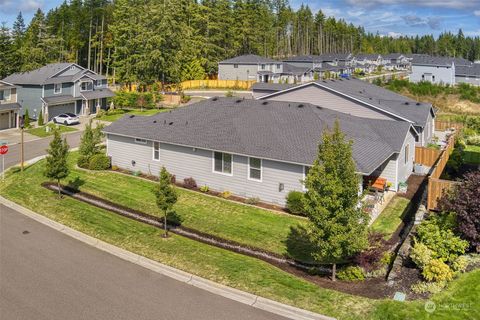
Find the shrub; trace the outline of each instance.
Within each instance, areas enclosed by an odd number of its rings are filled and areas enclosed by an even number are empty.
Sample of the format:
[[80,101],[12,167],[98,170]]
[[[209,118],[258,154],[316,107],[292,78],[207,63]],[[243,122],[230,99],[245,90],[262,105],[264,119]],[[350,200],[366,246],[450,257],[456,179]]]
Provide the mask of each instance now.
[[473,135],[475,136],[471,136],[466,139],[466,143],[470,145],[480,146],[480,135]]
[[234,92],[232,90],[228,90],[225,95],[227,97],[234,97]]
[[86,169],[90,168],[89,167],[90,160],[88,156],[84,156],[80,155],[77,160],[77,163],[78,167]]
[[432,259],[433,252],[424,244],[420,242],[415,242],[410,252],[410,257],[415,264],[421,269],[423,269]]
[[395,256],[394,255],[392,252],[384,252],[384,253],[381,259],[380,258],[380,263],[385,266],[389,266],[393,261]]
[[451,267],[454,272],[461,272],[461,273],[465,272],[469,264],[469,260],[467,257],[463,256],[459,256],[458,258],[453,261]]
[[447,262],[452,262],[460,255],[464,254],[468,246],[468,242],[455,235],[452,230],[455,223],[451,221],[452,216],[447,214],[437,214],[422,222],[417,228],[417,232],[416,239],[427,247],[432,251],[432,258]]
[[37,124],[38,126],[42,126],[44,125],[43,112],[40,112],[38,117]]
[[304,195],[302,192],[296,191],[291,191],[287,194],[286,201],[286,206],[288,211],[294,214],[303,214],[304,212],[304,208],[303,201]]
[[183,185],[185,188],[189,189],[193,189],[197,187],[196,181],[191,177],[187,178],[184,178]]
[[119,167],[115,165],[112,165],[111,170],[114,171],[118,171],[119,169]]
[[420,294],[428,293],[433,294],[441,292],[444,287],[445,289],[446,283],[447,282],[428,282],[420,281],[422,282],[418,282],[411,286],[411,290],[415,293]]
[[187,95],[186,95],[182,93],[181,97],[180,102],[184,104],[190,101],[191,100],[191,96]]
[[452,280],[453,276],[453,272],[448,265],[439,259],[433,259],[427,264],[426,264],[422,272],[423,277],[428,281],[432,282],[447,281]]
[[227,199],[231,197],[232,193],[229,191],[223,191],[220,195],[221,197]]
[[365,278],[364,272],[363,272],[362,268],[361,268],[357,266],[350,266],[340,270],[337,274],[338,279],[347,281],[351,281],[364,280]]
[[103,110],[101,110],[96,114],[96,118],[100,118],[106,115],[107,113],[106,111],[102,109]]
[[109,168],[110,168],[110,158],[108,157],[104,154],[96,154],[91,157],[89,163],[89,169],[92,170],[105,170]]
[[205,193],[209,192],[209,187],[206,185],[202,186],[198,189],[202,192]]
[[260,198],[256,197],[250,197],[252,198],[247,198],[245,201],[246,204],[255,205],[259,203],[260,202]]
[[23,120],[24,128],[26,129],[30,128],[31,125],[30,124],[29,109],[26,109],[24,115]]
[[176,175],[170,174],[171,183],[174,184],[176,184]]
[[368,242],[369,244],[367,248],[355,256],[355,262],[366,271],[370,272],[380,267],[381,261],[385,253],[385,248],[386,242],[383,237],[383,234],[378,232],[371,232],[368,236]]

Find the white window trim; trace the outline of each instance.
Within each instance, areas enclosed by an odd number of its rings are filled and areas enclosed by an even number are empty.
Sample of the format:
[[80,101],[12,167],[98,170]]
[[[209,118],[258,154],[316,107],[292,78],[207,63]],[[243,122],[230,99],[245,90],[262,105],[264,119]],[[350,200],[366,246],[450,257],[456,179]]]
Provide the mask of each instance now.
[[[158,162],[159,162],[161,158],[160,153],[160,142],[153,141],[152,144],[152,160]],[[155,144],[158,143],[158,159],[155,159]]]
[[145,144],[143,145],[147,144],[147,140],[146,139],[136,138],[134,140],[135,143],[140,144]]
[[[252,157],[248,157],[248,170],[247,179],[252,181],[261,182],[262,182],[263,178],[263,159],[259,158]],[[253,159],[251,158],[255,159],[259,159],[260,161],[260,179],[251,178],[250,173],[251,166],[250,165],[250,159]],[[255,168],[253,168],[257,170],[259,169]]]
[[[62,92],[62,85],[60,82],[59,84],[55,84],[54,83],[54,88],[53,93],[56,94],[61,94]],[[56,91],[57,85],[61,86],[60,87],[60,90],[58,92]]]
[[[212,173],[228,176],[233,176],[233,173],[234,155],[230,153],[217,151],[212,151]],[[222,171],[223,169],[223,162],[224,162],[223,158],[223,154],[230,154],[231,156],[231,173],[227,173],[221,172],[215,170],[215,152],[221,153],[222,155]]]
[[92,86],[93,89],[93,81],[81,81],[79,86],[80,90],[80,92],[93,91],[91,90],[86,89],[88,90],[82,90],[82,84],[85,83],[90,83]]
[[305,186],[306,172],[306,167],[309,167],[311,170],[311,166],[305,166],[304,164],[303,169],[303,174],[302,187],[303,191],[307,191],[308,190]]
[[410,148],[409,144],[406,144],[405,149],[404,148],[405,155],[404,164],[407,164],[409,162],[410,154]]
[[3,92],[3,97],[2,101],[9,101],[11,98],[11,89],[4,89],[2,90]]

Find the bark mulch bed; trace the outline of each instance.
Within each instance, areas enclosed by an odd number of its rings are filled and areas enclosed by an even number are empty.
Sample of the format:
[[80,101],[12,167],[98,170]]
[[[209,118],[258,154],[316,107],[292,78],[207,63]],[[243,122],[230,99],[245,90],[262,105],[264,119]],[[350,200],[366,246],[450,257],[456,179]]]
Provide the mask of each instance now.
[[[330,280],[330,268],[324,266],[307,264],[287,258],[283,256],[260,249],[247,246],[198,231],[193,229],[178,225],[169,222],[169,231],[176,234],[204,243],[245,255],[260,259],[296,276],[300,277],[323,288],[327,288],[347,293],[375,299],[392,298],[396,290],[388,285],[383,277],[367,279],[363,281],[342,281],[338,280],[334,282]],[[61,186],[61,193],[78,200],[126,217],[144,223],[163,229],[163,219],[129,208],[123,206],[67,186]],[[53,191],[58,192],[58,186],[54,183],[50,182],[45,182],[41,186]],[[309,272],[315,269],[315,275]]]

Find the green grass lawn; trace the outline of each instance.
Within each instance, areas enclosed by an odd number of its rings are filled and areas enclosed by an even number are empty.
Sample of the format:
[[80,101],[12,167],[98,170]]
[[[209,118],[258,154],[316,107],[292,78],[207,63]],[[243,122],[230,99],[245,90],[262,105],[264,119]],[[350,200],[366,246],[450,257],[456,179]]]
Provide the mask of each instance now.
[[468,144],[464,150],[464,160],[466,163],[473,164],[480,164],[480,146],[469,145]]
[[[53,129],[48,132],[45,131],[46,126],[41,126],[43,127],[39,127],[26,130],[27,133],[40,137],[47,137],[53,135]],[[68,126],[57,124],[59,125],[56,125],[60,131],[60,133],[63,133],[77,131],[77,129]],[[48,126],[52,127],[56,126],[51,124]]]
[[109,114],[106,114],[100,117],[96,117],[96,119],[104,121],[113,122],[119,119],[125,115],[127,114],[130,115],[134,115],[149,116],[157,114],[157,113],[169,111],[171,109],[164,108],[162,109],[145,109],[142,111],[139,109],[131,110],[121,109],[117,109]]
[[405,198],[401,197],[395,196],[386,207],[373,223],[370,228],[374,231],[380,232],[384,234],[386,239],[390,238],[391,236],[396,230],[401,223],[404,215],[408,209],[409,205],[411,201]]
[[[39,186],[46,180],[43,176],[44,160],[34,165],[27,167],[23,173],[13,170],[7,171],[5,183],[0,184],[1,195],[51,219],[107,242],[157,261],[217,282],[295,306],[342,319],[472,319],[480,312],[478,301],[480,278],[480,270],[464,274],[441,293],[434,296],[430,299],[436,303],[439,309],[432,314],[425,312],[423,301],[405,302],[395,302],[388,300],[374,300],[347,294],[320,287],[283,271],[263,261],[214,247],[179,236],[173,235],[168,239],[161,238],[162,230],[112,213],[67,197],[60,200],[55,193]],[[465,306],[459,311],[444,308],[462,302]],[[68,180],[80,176],[74,171]]]
[[[178,194],[178,202],[174,205],[175,216],[182,225],[210,234],[251,246],[256,247],[279,254],[286,254],[295,250],[294,257],[304,260],[310,261],[305,245],[288,239],[292,229],[306,225],[306,220],[298,217],[278,213],[237,203],[191,191],[181,188],[177,188]],[[117,173],[105,171],[101,172],[89,172],[77,169],[72,171],[66,182],[71,181],[81,181],[79,189],[120,204],[124,206],[157,216],[163,216],[156,205],[153,190],[154,182],[149,181]],[[73,153],[71,157],[70,162],[73,169],[77,153]],[[288,250],[288,246],[295,249]]]

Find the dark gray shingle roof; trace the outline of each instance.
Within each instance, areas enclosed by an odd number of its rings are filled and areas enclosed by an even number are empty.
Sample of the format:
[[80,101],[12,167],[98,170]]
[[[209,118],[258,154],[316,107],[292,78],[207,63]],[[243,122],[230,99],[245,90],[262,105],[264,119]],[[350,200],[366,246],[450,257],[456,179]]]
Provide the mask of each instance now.
[[468,66],[472,65],[472,62],[468,60],[462,58],[444,57],[439,56],[419,55],[414,55],[412,61],[412,65],[421,65],[444,66],[451,66],[453,62],[455,65],[455,67],[462,66]]
[[353,143],[353,154],[359,172],[369,174],[379,167],[383,162],[393,154],[399,152],[407,133],[411,127],[407,122],[359,118],[307,104],[228,98],[213,98],[182,108],[148,117],[126,116],[103,129],[107,133],[147,139],[168,143],[195,147],[287,162],[311,165],[316,158],[318,143],[323,132],[327,127],[332,128],[336,119],[338,119],[342,130]]
[[6,77],[2,80],[15,84],[26,84],[39,85],[43,84],[46,80],[57,73],[71,65],[73,63],[52,63],[54,64],[49,64],[40,68],[27,72],[19,73],[15,73]]
[[20,104],[16,103],[3,103],[5,104],[0,104],[0,111],[13,110],[17,110],[21,108]]
[[84,98],[89,100],[92,99],[98,99],[112,97],[115,95],[110,89],[106,88],[104,89],[97,89],[93,91],[87,91],[81,92],[81,94]]
[[278,63],[278,61],[268,58],[267,58],[252,54],[248,54],[246,55],[238,56],[230,59],[224,60],[219,62],[219,64],[253,64],[272,63]]
[[69,103],[78,100],[83,99],[80,97],[74,97],[71,95],[59,95],[55,96],[47,97],[42,98],[44,102],[50,105],[56,104]]
[[251,86],[252,91],[266,91],[275,92],[291,88],[296,86],[299,84],[286,84],[274,83],[256,82]]
[[455,68],[456,77],[457,76],[465,76],[476,77],[480,77],[480,64],[473,64],[470,66],[459,66]]

